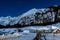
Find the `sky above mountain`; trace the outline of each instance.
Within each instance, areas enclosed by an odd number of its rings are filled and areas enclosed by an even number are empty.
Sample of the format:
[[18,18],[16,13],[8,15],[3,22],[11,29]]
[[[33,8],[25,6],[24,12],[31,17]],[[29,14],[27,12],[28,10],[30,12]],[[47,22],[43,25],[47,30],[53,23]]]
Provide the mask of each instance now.
[[33,8],[45,8],[49,6],[56,5],[60,5],[60,1],[58,0],[0,0],[0,16],[17,16],[22,14],[23,13],[24,13]]

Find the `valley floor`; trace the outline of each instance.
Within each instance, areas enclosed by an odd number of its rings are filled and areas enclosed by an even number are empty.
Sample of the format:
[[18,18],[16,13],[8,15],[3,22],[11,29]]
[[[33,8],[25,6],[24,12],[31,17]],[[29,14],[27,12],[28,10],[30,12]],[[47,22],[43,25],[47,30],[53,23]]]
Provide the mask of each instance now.
[[[25,35],[14,38],[10,38],[4,39],[2,40],[33,40],[36,35],[35,33],[27,33],[29,34],[25,34]],[[54,34],[50,34],[46,35],[45,39],[46,37],[46,40],[60,40],[60,34],[52,35]],[[44,40],[45,40],[43,36],[41,39]]]

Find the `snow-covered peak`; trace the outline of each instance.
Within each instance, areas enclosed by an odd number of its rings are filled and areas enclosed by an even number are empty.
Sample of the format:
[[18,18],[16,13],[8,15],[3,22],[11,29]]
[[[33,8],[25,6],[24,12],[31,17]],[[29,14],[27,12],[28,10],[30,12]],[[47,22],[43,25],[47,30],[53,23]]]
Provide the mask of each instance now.
[[[46,17],[46,14],[45,14],[42,16],[43,15],[39,15],[43,13],[47,13],[45,12],[51,10],[49,8],[45,8],[39,9],[34,8],[32,9],[31,9],[28,11],[24,13],[23,14],[16,17],[6,16],[8,17],[0,17],[0,24],[5,26],[8,25],[13,25],[17,24],[24,25],[22,24],[26,25],[30,25],[30,23],[39,24],[39,23],[43,23],[43,16],[44,16],[44,18],[50,17],[49,18],[48,20],[50,20],[50,18],[52,22],[54,22],[54,18],[52,19],[51,19],[51,12],[47,12],[48,17],[47,15]],[[53,11],[52,14],[53,16],[52,17],[55,17],[55,13]],[[37,20],[36,21],[36,19],[37,19]]]
[[41,13],[43,12],[44,13],[50,9],[48,8],[44,8],[40,9],[32,8],[34,9],[30,9],[30,10],[26,12],[21,15],[21,18],[27,16],[33,15],[38,12]]
[[21,15],[21,17],[28,16],[37,12],[38,10],[35,8],[32,9]]
[[[20,16],[14,17],[9,16],[5,17],[0,17],[0,24],[5,26],[8,25],[13,25],[19,23],[17,22],[21,22],[21,20],[20,19],[26,16],[34,15],[36,12],[42,12],[35,8],[32,9],[26,12]],[[43,10],[42,8],[41,10]]]

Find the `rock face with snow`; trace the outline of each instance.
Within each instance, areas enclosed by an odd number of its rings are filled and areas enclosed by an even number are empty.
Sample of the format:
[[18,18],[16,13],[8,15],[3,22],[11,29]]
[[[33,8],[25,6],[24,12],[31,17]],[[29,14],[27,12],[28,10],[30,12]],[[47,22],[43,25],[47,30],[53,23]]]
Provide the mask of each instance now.
[[38,9],[34,8],[30,10],[22,15],[21,16],[19,23],[21,25],[37,25],[44,24],[48,24],[52,23],[57,22],[60,20],[60,6],[51,6],[51,7],[40,9]]
[[6,16],[8,17],[0,17],[0,24],[5,26],[8,25],[12,25],[16,24],[16,19],[18,18],[14,17]]
[[54,22],[55,20],[55,12],[51,12],[49,8],[43,9],[38,10],[40,9],[34,9],[36,8],[29,10],[29,11],[21,16],[22,17],[19,23],[19,24],[24,25],[28,25],[37,24],[41,24],[45,23]]
[[58,20],[59,22],[60,14],[60,6],[51,6],[51,7],[39,9],[34,8],[26,12],[20,16],[16,17],[9,17],[11,16],[4,17],[0,17],[0,25],[4,25],[5,26],[10,25],[11,26],[16,24],[21,25],[35,25],[46,24],[57,21]]

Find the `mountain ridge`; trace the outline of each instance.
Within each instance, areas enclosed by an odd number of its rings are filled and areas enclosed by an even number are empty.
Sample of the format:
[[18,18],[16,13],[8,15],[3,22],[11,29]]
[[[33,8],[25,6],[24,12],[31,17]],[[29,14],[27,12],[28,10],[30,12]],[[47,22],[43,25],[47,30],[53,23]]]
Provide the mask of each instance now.
[[[20,16],[20,15],[16,17],[6,16],[8,17],[0,17],[0,25],[5,26],[17,26],[17,25],[21,26],[25,26],[26,24],[26,26],[29,25],[40,25],[44,24],[42,25],[46,24],[44,25],[49,24],[56,23],[58,21],[60,20],[59,17],[60,15],[59,16],[60,11],[59,13],[60,9],[60,6],[52,6],[47,8],[37,9],[35,8],[31,9]],[[56,15],[57,15],[57,16],[56,17]],[[57,18],[57,21],[56,20]],[[59,20],[58,20],[58,19],[59,19]],[[56,22],[55,22],[55,21],[56,21]]]

